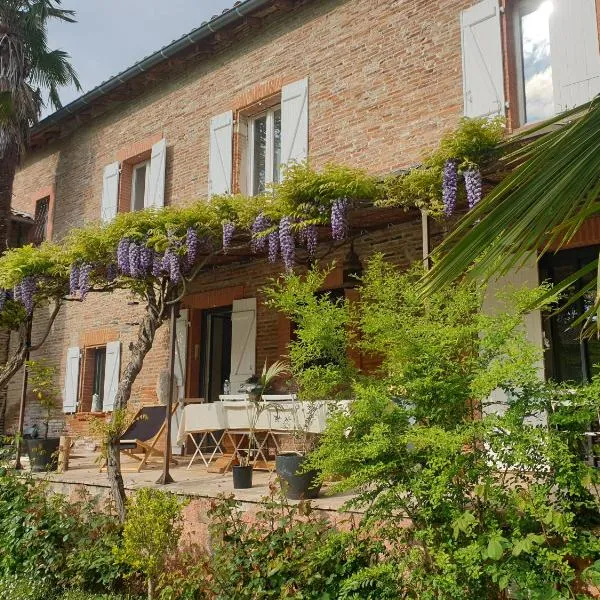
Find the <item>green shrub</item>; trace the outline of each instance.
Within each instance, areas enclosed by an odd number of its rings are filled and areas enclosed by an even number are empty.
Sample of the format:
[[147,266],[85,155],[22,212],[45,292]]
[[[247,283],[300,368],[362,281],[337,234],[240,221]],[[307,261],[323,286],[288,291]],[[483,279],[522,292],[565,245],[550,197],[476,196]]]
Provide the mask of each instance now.
[[272,490],[271,496],[264,500],[260,511],[251,521],[244,517],[237,502],[231,497],[216,501],[210,511],[211,554],[196,547],[191,554],[188,548],[185,556],[174,559],[163,576],[161,600],[197,600],[202,599],[235,600],[256,600],[268,598],[313,600],[338,599],[384,600],[398,597],[394,593],[396,576],[389,568],[385,578],[379,568],[386,550],[383,539],[374,528],[367,530],[352,526],[342,531],[326,519],[317,515],[308,503],[290,506]]
[[115,552],[120,561],[126,564],[135,572],[143,574],[147,580],[149,600],[153,598],[155,588],[160,575],[163,571],[168,557],[177,549],[183,528],[182,511],[184,504],[175,495],[148,488],[143,488],[135,493],[129,501],[126,521],[124,525],[122,546],[115,548]]
[[112,547],[120,543],[121,527],[112,515],[101,510],[96,501],[85,495],[70,500],[59,494],[52,494],[47,486],[27,476],[18,476],[11,471],[1,470],[0,475],[0,549],[0,578],[13,577],[50,584],[54,587],[78,587],[92,591],[101,591],[115,589],[121,584],[124,568],[113,560]]

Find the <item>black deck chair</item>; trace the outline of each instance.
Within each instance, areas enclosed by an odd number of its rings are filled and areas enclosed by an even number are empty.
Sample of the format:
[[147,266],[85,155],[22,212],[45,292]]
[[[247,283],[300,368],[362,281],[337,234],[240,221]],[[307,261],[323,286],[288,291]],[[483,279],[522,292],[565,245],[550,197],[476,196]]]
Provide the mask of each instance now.
[[[136,415],[132,423],[120,438],[119,450],[124,454],[141,462],[135,471],[140,472],[153,456],[164,458],[164,451],[155,447],[166,427],[165,417],[166,407],[161,405],[143,406]],[[177,404],[172,410],[171,418],[177,408]],[[173,463],[178,464],[175,460],[171,459]]]

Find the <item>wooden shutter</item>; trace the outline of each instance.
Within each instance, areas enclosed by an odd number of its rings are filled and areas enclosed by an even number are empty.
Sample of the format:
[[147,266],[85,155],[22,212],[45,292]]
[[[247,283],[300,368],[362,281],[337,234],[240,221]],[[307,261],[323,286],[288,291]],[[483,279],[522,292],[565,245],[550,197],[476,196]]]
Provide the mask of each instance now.
[[281,149],[282,163],[287,164],[291,162],[301,162],[307,160],[308,156],[308,80],[306,78],[282,87],[281,114]]
[[78,400],[79,382],[80,358],[80,351],[79,347],[69,347],[67,351],[65,382],[63,397],[63,413],[72,413],[76,412]]
[[210,124],[209,172],[209,195],[226,194],[231,193],[232,168],[232,144],[233,122],[233,115],[232,111],[228,111],[211,119]]
[[230,383],[232,393],[237,393],[240,384],[244,382],[255,373],[256,331],[256,297],[242,300],[234,300],[232,316],[231,367]]
[[115,162],[106,166],[103,173],[103,189],[101,209],[101,220],[104,222],[109,222],[117,215],[118,207],[119,177],[119,162]]
[[600,55],[595,0],[554,0],[554,9],[550,16],[550,46],[555,107],[557,113],[573,108],[589,101],[600,92]]
[[105,378],[104,383],[104,388],[103,411],[108,412],[112,411],[114,406],[114,402],[119,382],[120,374],[120,353],[121,345],[120,341],[108,342],[106,348]]
[[166,140],[163,138],[153,145],[151,155],[149,181],[149,189],[145,199],[145,208],[162,208],[164,205],[165,179],[166,161]]
[[500,9],[498,0],[484,0],[461,13],[462,49],[464,103],[464,112],[467,117],[477,117],[500,114],[504,115],[505,98],[504,93],[503,58],[500,19]]

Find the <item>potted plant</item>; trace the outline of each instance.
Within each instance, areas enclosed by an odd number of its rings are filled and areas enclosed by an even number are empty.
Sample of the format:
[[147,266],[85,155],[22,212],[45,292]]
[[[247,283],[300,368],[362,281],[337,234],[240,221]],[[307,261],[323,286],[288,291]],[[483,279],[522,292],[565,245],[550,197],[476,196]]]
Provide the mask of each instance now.
[[234,489],[247,489],[252,487],[252,480],[254,455],[258,446],[256,431],[260,416],[268,405],[264,400],[263,395],[269,391],[275,379],[288,371],[287,365],[281,361],[276,361],[267,368],[266,359],[262,373],[258,379],[249,396],[248,411],[248,450],[237,454],[237,464],[232,467]]
[[43,437],[39,437],[39,428],[35,425],[29,438],[25,440],[32,472],[51,471],[56,470],[58,465],[58,451],[60,442],[60,438],[49,438],[49,424],[53,411],[56,407],[58,394],[54,382],[55,369],[42,361],[28,361],[26,365],[28,372],[28,379],[32,392],[42,410]]

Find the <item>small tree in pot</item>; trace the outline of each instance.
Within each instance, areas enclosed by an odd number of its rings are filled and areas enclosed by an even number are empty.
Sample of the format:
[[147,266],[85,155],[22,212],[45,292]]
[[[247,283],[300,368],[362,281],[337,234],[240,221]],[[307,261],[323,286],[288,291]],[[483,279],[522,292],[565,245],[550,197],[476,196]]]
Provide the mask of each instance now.
[[232,466],[234,489],[246,489],[252,487],[252,481],[253,459],[259,446],[256,434],[258,423],[261,415],[271,404],[267,405],[264,400],[264,395],[270,391],[273,383],[277,378],[289,372],[288,366],[283,361],[276,361],[268,367],[266,359],[262,373],[249,396],[248,415],[249,426],[248,431],[248,451],[237,455],[237,465]]
[[317,498],[320,489],[315,471],[304,471],[302,465],[307,454],[314,449],[318,436],[315,420],[323,406],[320,401],[349,398],[351,387],[356,371],[348,355],[351,330],[351,318],[349,305],[345,298],[337,298],[329,292],[322,290],[331,268],[323,270],[314,267],[303,277],[291,272],[264,290],[269,305],[283,313],[295,324],[295,338],[288,346],[291,373],[297,386],[299,402],[295,405],[294,417],[294,436],[295,450],[278,454],[276,461],[277,472],[286,485],[286,494],[290,499]]
[[56,470],[58,461],[59,438],[49,438],[49,426],[53,412],[57,405],[58,393],[54,382],[55,368],[50,366],[44,361],[27,361],[26,366],[28,370],[28,379],[33,394],[42,411],[43,437],[39,437],[39,428],[34,425],[31,437],[26,440],[29,458],[32,471],[36,472],[52,470]]

